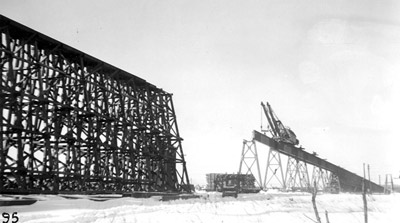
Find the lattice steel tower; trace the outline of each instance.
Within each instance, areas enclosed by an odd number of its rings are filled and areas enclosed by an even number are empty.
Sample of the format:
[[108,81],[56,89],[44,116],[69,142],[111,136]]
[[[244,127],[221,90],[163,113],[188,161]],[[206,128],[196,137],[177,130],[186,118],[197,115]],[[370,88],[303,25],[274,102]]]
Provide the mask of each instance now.
[[0,67],[1,71],[0,114],[0,193],[53,193],[68,192],[91,193],[145,191],[190,191],[187,171],[173,105],[172,95],[138,77],[110,65],[0,15]]

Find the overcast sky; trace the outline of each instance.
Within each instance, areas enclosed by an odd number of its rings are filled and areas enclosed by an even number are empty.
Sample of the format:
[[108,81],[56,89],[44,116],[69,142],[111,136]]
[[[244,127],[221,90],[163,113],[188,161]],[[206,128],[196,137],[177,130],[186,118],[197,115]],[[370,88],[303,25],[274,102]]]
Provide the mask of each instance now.
[[[93,0],[89,1],[45,0],[18,1],[12,0],[0,0],[0,10],[1,14],[95,57],[138,76],[174,95],[174,102],[189,174],[194,183],[205,184],[205,173],[216,172],[238,172],[243,139],[251,140],[252,130],[259,130],[261,121],[260,101],[269,101],[279,118],[296,133],[302,146],[309,152],[315,151],[323,158],[358,174],[362,174],[362,163],[371,164],[371,178],[378,182],[378,174],[400,174],[399,126],[400,122],[400,5],[399,1],[335,0],[252,1],[248,0],[208,0],[191,1],[187,0],[141,1],[123,0],[117,1]],[[268,147],[259,145],[258,150],[268,151]],[[266,156],[261,156],[259,161],[266,164]]]

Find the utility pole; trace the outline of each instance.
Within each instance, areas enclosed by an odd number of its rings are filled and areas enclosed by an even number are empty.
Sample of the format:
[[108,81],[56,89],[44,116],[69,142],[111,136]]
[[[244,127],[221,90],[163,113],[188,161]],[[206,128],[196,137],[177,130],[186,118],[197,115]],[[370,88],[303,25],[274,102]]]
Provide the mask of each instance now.
[[365,163],[363,163],[363,181],[365,181]]
[[369,181],[368,185],[369,183],[368,187],[369,193],[372,193],[371,186],[370,172],[370,168],[369,164],[367,165],[368,171],[368,181]]
[[362,189],[362,195],[364,207],[364,217],[365,223],[368,223],[368,210],[367,205],[366,192],[365,175],[365,163],[363,163],[363,172]]

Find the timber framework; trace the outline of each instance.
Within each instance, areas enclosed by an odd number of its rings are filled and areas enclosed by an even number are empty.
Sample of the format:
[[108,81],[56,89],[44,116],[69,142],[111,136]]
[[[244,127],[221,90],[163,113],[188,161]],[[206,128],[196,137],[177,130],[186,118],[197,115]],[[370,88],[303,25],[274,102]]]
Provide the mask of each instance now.
[[97,59],[0,15],[0,67],[1,71],[0,90],[0,193],[128,193],[133,191],[160,192],[190,192],[188,175],[171,94],[162,90],[140,78]]

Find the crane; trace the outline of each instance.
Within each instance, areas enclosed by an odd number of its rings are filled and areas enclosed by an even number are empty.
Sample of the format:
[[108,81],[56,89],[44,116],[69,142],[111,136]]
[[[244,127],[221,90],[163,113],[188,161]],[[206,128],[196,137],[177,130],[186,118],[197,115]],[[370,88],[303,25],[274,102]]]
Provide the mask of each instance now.
[[270,131],[274,139],[278,141],[279,142],[283,142],[288,143],[294,145],[298,145],[299,141],[296,136],[294,132],[288,127],[283,125],[283,123],[281,122],[273,111],[268,101],[266,105],[262,102],[261,101],[261,105],[267,118],[271,131]]

